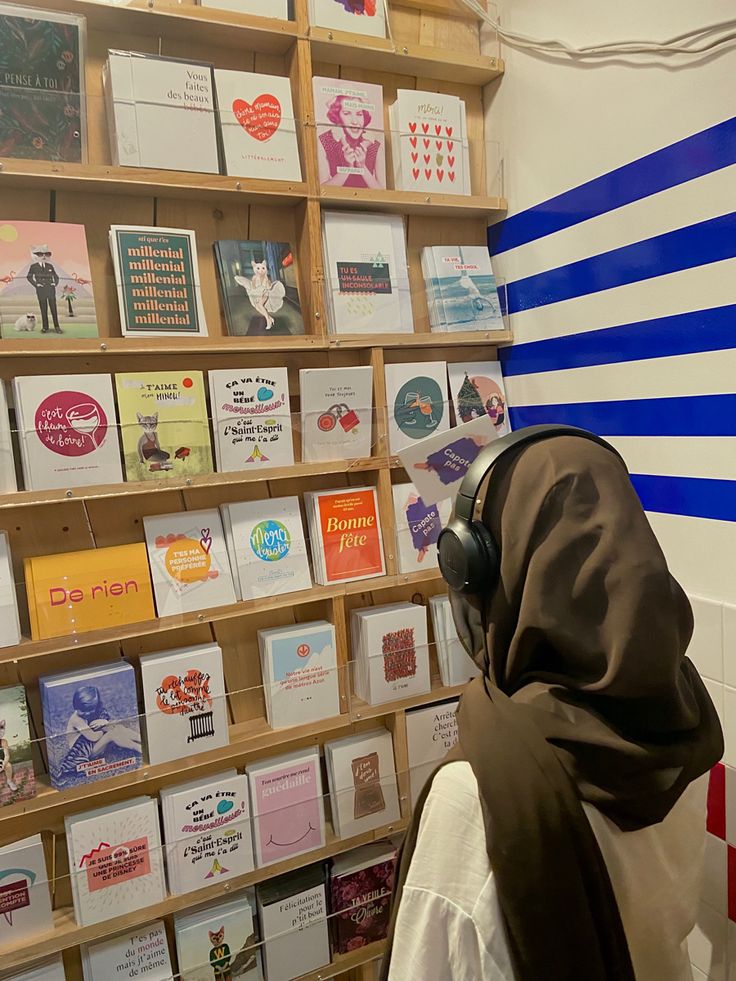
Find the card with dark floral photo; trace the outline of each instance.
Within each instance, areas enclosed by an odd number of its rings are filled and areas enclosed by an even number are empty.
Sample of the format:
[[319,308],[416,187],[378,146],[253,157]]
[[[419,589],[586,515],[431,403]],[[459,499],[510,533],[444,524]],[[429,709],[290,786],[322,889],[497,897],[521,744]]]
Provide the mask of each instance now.
[[84,56],[85,18],[2,4],[0,8],[0,157],[80,163],[86,158]]

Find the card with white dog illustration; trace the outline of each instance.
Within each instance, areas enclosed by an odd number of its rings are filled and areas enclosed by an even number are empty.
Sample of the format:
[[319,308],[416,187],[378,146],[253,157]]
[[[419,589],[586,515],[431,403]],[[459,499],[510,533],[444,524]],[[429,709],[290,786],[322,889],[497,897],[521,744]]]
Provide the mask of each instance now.
[[221,296],[228,332],[232,336],[302,335],[305,331],[300,302],[296,264],[292,245],[284,242],[221,240],[214,243],[214,248]]
[[4,221],[0,219],[0,332],[3,339],[60,338],[86,338],[98,336],[98,331],[91,273],[84,226],[57,222],[27,221]]

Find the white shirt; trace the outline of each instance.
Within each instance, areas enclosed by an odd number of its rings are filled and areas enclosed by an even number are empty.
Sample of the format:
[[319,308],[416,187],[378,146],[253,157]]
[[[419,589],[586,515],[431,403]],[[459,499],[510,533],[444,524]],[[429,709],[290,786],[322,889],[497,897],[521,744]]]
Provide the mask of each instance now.
[[[392,952],[389,981],[514,981],[494,877],[486,854],[485,831],[475,776],[468,762],[455,762],[443,767],[435,777],[422,814],[417,843],[400,904]],[[584,805],[611,877],[629,946],[637,981],[692,981],[686,938],[695,925],[704,859],[707,774],[690,786],[663,823],[639,831],[624,833],[592,807]]]

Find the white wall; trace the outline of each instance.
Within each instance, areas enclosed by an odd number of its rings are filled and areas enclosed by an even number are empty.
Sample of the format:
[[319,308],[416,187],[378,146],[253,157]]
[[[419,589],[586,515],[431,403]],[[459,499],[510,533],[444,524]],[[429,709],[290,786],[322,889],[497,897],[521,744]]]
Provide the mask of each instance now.
[[[736,116],[733,81],[736,74],[736,45],[706,59],[666,58],[614,59],[604,63],[543,56],[504,45],[506,75],[487,89],[487,133],[501,143],[510,216],[534,207],[567,190]],[[669,188],[499,254],[494,260],[495,273],[510,282],[736,211],[736,164]],[[662,357],[655,345],[638,360],[617,360],[615,352],[607,363],[507,376],[507,390],[511,406],[538,406],[656,398],[672,400],[665,411],[678,412],[677,397],[736,393],[736,319],[734,315],[732,349],[707,350]],[[656,272],[658,257],[653,249],[649,278],[524,310],[510,317],[517,342],[526,343],[736,303],[736,258],[726,258],[659,276]],[[582,44],[630,38],[660,39],[694,27],[736,16],[733,0],[702,0],[697,5],[683,0],[545,0],[506,0],[501,9],[502,24],[515,31]],[[674,572],[690,592],[722,601],[736,602],[736,521],[691,516],[686,505],[672,504],[686,513],[649,513]],[[723,421],[714,417],[712,434],[636,435],[611,430],[612,441],[628,456],[632,473],[736,481],[736,426],[723,436]]]

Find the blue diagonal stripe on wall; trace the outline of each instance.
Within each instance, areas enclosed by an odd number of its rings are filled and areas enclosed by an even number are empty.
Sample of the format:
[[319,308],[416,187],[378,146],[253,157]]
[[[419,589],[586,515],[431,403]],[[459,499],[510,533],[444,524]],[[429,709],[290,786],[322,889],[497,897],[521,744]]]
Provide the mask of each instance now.
[[488,245],[493,256],[657,193],[736,163],[736,116],[644,156],[506,219],[488,230]]
[[736,481],[713,479],[635,474],[630,478],[646,511],[728,521],[736,521]]
[[508,285],[508,309],[511,314],[690,268],[731,258],[736,255],[736,211],[728,214],[713,218],[515,281]]
[[510,419],[514,429],[537,424],[557,423],[583,427],[604,436],[736,436],[736,394],[724,394],[626,400],[519,406],[510,407]]
[[617,363],[736,348],[736,303],[664,317],[537,341],[517,344],[499,351],[499,356],[505,376],[511,376],[597,365]]

